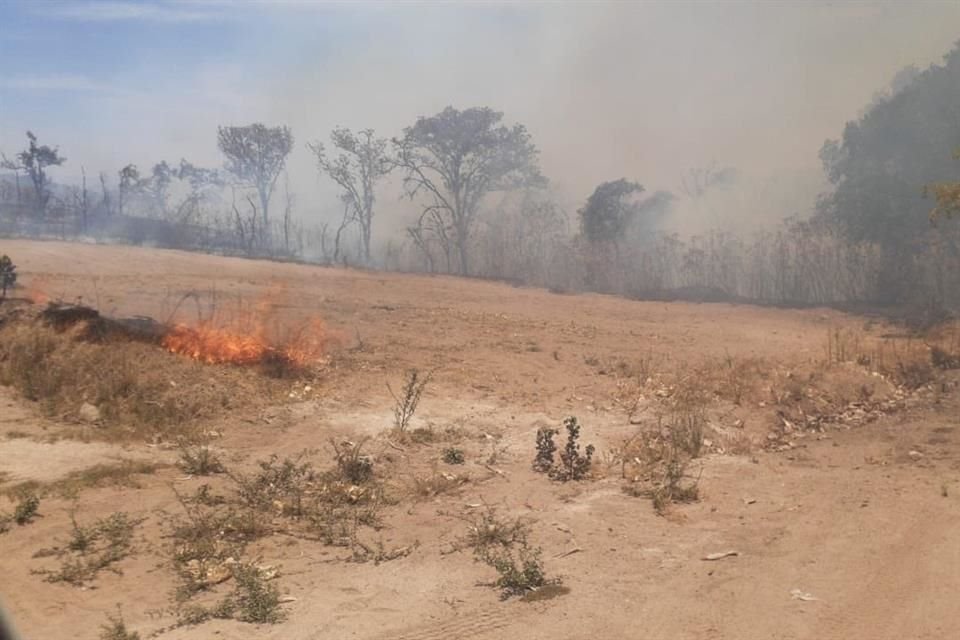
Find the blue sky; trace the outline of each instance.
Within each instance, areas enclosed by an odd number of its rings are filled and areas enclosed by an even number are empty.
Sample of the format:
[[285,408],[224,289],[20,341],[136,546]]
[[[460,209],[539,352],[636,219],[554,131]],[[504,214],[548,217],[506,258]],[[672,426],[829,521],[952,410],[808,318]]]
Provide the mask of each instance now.
[[782,184],[819,174],[817,152],[825,139],[836,135],[904,65],[937,63],[960,36],[960,2],[855,2],[433,3],[343,3],[246,1],[0,0],[0,149],[10,155],[23,146],[25,129],[35,130],[43,142],[58,144],[68,161],[56,178],[74,180],[80,168],[112,174],[129,161],[146,168],[161,160],[217,165],[216,125],[256,122],[291,125],[297,142],[290,164],[291,179],[305,206],[328,207],[329,185],[318,179],[305,142],[326,137],[332,126],[371,127],[386,136],[445,106],[491,105],[529,128],[541,150],[544,170],[574,207],[599,181],[627,176],[654,188],[673,188],[682,169],[717,162]]

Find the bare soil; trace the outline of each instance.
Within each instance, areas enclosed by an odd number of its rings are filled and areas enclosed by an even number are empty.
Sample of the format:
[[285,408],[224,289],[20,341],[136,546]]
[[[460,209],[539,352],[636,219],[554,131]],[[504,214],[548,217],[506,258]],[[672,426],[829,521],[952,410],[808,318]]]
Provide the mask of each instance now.
[[[483,281],[334,269],[137,248],[3,240],[0,249],[15,260],[26,288],[69,301],[80,299],[113,316],[148,316],[162,320],[189,308],[191,292],[221,305],[271,299],[274,313],[293,322],[317,315],[340,337],[340,347],[310,381],[290,381],[290,397],[245,414],[229,413],[206,422],[228,466],[246,467],[261,459],[315,448],[318,467],[330,463],[329,440],[371,437],[370,451],[401,488],[434,471],[466,473],[471,480],[453,492],[425,498],[410,495],[385,510],[385,528],[375,535],[386,549],[419,545],[407,556],[378,564],[344,562],[342,551],[301,537],[274,535],[254,549],[262,562],[279,567],[287,621],[260,626],[221,620],[177,628],[169,610],[175,581],[169,560],[169,521],[182,510],[173,492],[191,493],[209,479],[185,476],[164,444],[103,442],[97,434],[50,418],[8,389],[0,388],[0,490],[25,480],[52,481],[73,471],[127,457],[165,463],[155,474],[138,477],[138,487],[106,487],[44,498],[35,522],[0,535],[0,595],[26,638],[98,638],[101,623],[120,605],[127,625],[145,637],[179,638],[390,639],[526,638],[857,639],[948,638],[960,627],[956,598],[960,584],[960,405],[953,371],[909,393],[862,365],[830,362],[828,334],[846,330],[873,341],[898,330],[877,321],[824,309],[789,310],[720,304],[640,302],[599,295],[565,295]],[[645,420],[667,380],[680,380],[687,372],[715,393],[706,452],[699,460],[701,499],[657,516],[648,499],[624,494],[617,448]],[[483,503],[533,520],[531,540],[543,548],[547,575],[561,577],[569,592],[502,601],[490,585],[494,571],[453,548],[465,527],[457,517]],[[84,588],[46,582],[33,572],[56,564],[35,552],[67,541],[71,514],[86,522],[119,510],[147,519],[138,530],[134,553]],[[559,426],[566,415],[579,416],[585,442],[598,446],[595,479],[559,484],[531,471],[535,433],[541,425]],[[397,388],[409,366],[435,372],[412,426],[447,434],[430,443],[398,446],[383,436],[391,427],[393,402],[385,383]],[[869,396],[873,400],[895,399],[894,411],[827,424],[821,431],[783,431],[784,418],[847,410]],[[443,449],[453,444],[465,451],[467,464],[453,468],[439,461]],[[778,390],[800,379],[804,400],[784,400]],[[739,404],[721,391],[743,377]],[[730,549],[738,553],[711,562],[703,557]],[[624,395],[640,399],[625,409]],[[0,497],[0,512],[14,507]]]

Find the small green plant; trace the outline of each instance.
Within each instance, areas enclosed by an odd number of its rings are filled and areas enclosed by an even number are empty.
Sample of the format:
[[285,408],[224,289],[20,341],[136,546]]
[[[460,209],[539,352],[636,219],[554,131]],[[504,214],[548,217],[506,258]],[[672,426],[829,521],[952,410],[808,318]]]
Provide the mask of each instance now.
[[461,465],[465,463],[465,455],[463,450],[455,447],[450,447],[445,449],[442,455],[442,460],[446,463],[452,465]]
[[555,464],[554,457],[556,446],[553,440],[556,430],[544,428],[539,429],[537,435],[537,452],[534,462],[534,469],[541,472],[546,472],[551,479],[564,482],[572,480],[581,480],[589,476],[595,447],[589,444],[582,454],[579,446],[580,426],[577,418],[571,416],[564,420],[564,426],[567,432],[567,442],[560,456],[560,464]]
[[429,373],[423,375],[415,368],[408,371],[404,384],[399,395],[394,392],[391,386],[387,383],[388,390],[395,401],[394,412],[394,426],[401,433],[405,432],[417,409],[423,393],[433,374]]
[[583,456],[580,452],[580,446],[578,441],[580,436],[580,426],[578,420],[572,416],[564,419],[564,425],[567,431],[568,437],[564,451],[560,454],[561,464],[550,477],[563,481],[574,480],[581,480],[589,475],[593,455],[596,448],[591,444],[586,446]]
[[183,443],[180,448],[180,458],[178,463],[181,469],[186,473],[192,475],[207,476],[226,472],[225,467],[214,450],[210,446],[204,445],[191,446]]
[[533,469],[538,472],[543,473],[548,473],[553,467],[555,463],[555,459],[556,445],[553,438],[558,433],[556,429],[545,427],[540,427],[537,432],[536,437],[536,455],[533,464]]
[[504,599],[517,595],[521,595],[548,585],[561,583],[559,579],[547,580],[544,570],[541,549],[532,547],[529,542],[530,523],[522,518],[501,518],[493,506],[486,506],[484,510],[472,515],[454,515],[459,519],[464,520],[468,525],[466,536],[455,545],[455,549],[472,548],[475,559],[493,568],[499,576],[494,585],[499,588]]
[[178,625],[196,625],[211,619],[235,619],[239,621],[258,624],[265,623],[273,624],[283,621],[286,616],[281,607],[279,589],[269,581],[276,576],[270,574],[253,562],[239,562],[232,565],[229,575],[235,581],[233,590],[213,606],[206,606],[198,604],[185,604],[178,607]]
[[500,517],[494,507],[488,505],[481,511],[468,517],[456,516],[468,523],[467,534],[458,549],[465,545],[471,547],[475,553],[480,554],[492,547],[510,547],[517,543],[525,541],[530,531],[530,523],[522,518],[509,519]]
[[101,625],[101,632],[99,636],[100,640],[140,640],[141,636],[137,632],[128,630],[119,607],[116,615],[107,614],[107,623]]
[[542,561],[542,550],[538,548],[530,548],[525,541],[515,548],[505,547],[486,549],[481,558],[484,562],[495,569],[499,576],[494,585],[501,589],[501,598],[506,599],[512,596],[522,595],[540,588],[549,584],[559,584],[559,579],[547,580]]
[[267,577],[262,570],[254,563],[239,563],[233,567],[233,577],[236,583],[234,591],[228,598],[229,604],[224,609],[231,609],[235,618],[243,622],[256,623],[276,623],[282,621],[285,616],[280,606],[280,593],[276,585],[268,581]]
[[699,477],[691,478],[686,474],[687,464],[685,459],[677,455],[673,455],[664,462],[662,474],[655,483],[650,493],[655,511],[661,516],[665,513],[670,504],[694,502],[699,499]]
[[0,258],[0,303],[5,299],[8,290],[13,288],[17,279],[16,266],[8,256],[4,254]]
[[115,512],[109,516],[99,520],[89,527],[80,527],[74,520],[72,535],[66,549],[55,554],[61,557],[68,556],[57,571],[40,570],[36,572],[45,576],[47,582],[66,582],[75,586],[80,586],[94,579],[101,570],[108,568],[118,572],[113,565],[132,553],[134,529],[143,521],[131,519],[125,512]]
[[286,458],[282,460],[275,454],[259,462],[260,471],[251,477],[232,476],[238,487],[238,494],[242,502],[253,509],[264,510],[279,505],[284,514],[297,516],[304,515],[304,498],[308,489],[317,481],[317,474],[311,462],[303,460],[311,452],[303,451],[294,458]]
[[19,499],[14,511],[13,518],[16,523],[21,526],[28,524],[37,514],[40,502],[39,498],[34,494],[24,494]]

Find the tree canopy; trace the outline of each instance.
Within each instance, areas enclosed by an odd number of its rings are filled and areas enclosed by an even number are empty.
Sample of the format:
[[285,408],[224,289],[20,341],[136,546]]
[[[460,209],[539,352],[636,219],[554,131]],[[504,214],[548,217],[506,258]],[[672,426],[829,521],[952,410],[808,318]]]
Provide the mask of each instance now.
[[955,176],[955,168],[950,160],[953,150],[960,145],[960,42],[957,47],[944,57],[944,65],[934,65],[923,72],[898,73],[890,92],[880,95],[859,119],[846,125],[841,140],[826,141],[819,155],[833,190],[822,196],[818,204],[819,217],[835,222],[850,240],[871,242],[890,249],[908,249],[929,229],[930,202],[924,200],[925,186],[929,184],[948,184]]
[[656,192],[647,198],[641,199],[640,195],[646,191],[639,183],[622,178],[618,180],[601,183],[594,191],[579,212],[582,235],[590,242],[616,242],[652,230],[658,217],[666,211],[673,197],[670,193],[663,191]]
[[369,263],[371,259],[371,238],[376,196],[375,191],[377,183],[395,167],[394,160],[388,152],[388,139],[376,137],[374,130],[366,129],[355,133],[343,126],[333,129],[330,137],[333,147],[340,152],[336,157],[328,156],[324,145],[320,142],[307,145],[315,154],[320,171],[326,174],[342,188],[348,218],[360,225],[364,261]]
[[293,137],[290,129],[286,126],[268,127],[260,122],[245,126],[234,126],[218,127],[218,147],[226,158],[226,169],[241,181],[256,189],[260,200],[262,218],[265,228],[269,221],[269,204],[279,176],[285,168],[287,158],[293,149]]
[[469,274],[470,237],[484,197],[491,192],[512,190],[547,183],[539,171],[538,151],[525,127],[519,124],[508,126],[501,124],[503,113],[484,107],[461,110],[449,107],[432,117],[422,117],[404,131],[403,137],[396,142],[398,164],[405,170],[404,185],[408,197],[425,196],[422,220],[429,215],[436,222],[431,229],[455,246],[462,274]]

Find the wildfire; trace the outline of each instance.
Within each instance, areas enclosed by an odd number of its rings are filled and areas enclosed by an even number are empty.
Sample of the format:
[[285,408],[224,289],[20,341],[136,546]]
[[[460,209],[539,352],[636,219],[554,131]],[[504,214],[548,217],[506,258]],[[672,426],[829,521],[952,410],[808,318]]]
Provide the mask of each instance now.
[[184,355],[208,364],[224,363],[246,365],[277,361],[281,361],[297,366],[306,366],[319,360],[330,346],[332,339],[322,322],[313,319],[282,336],[271,339],[263,326],[258,327],[251,332],[245,333],[204,323],[197,326],[177,324],[162,337],[162,345],[171,352]]
[[169,351],[187,356],[209,364],[220,363],[251,364],[262,361],[271,349],[261,335],[243,335],[210,326],[191,327],[183,324],[178,324],[163,337],[162,343]]

